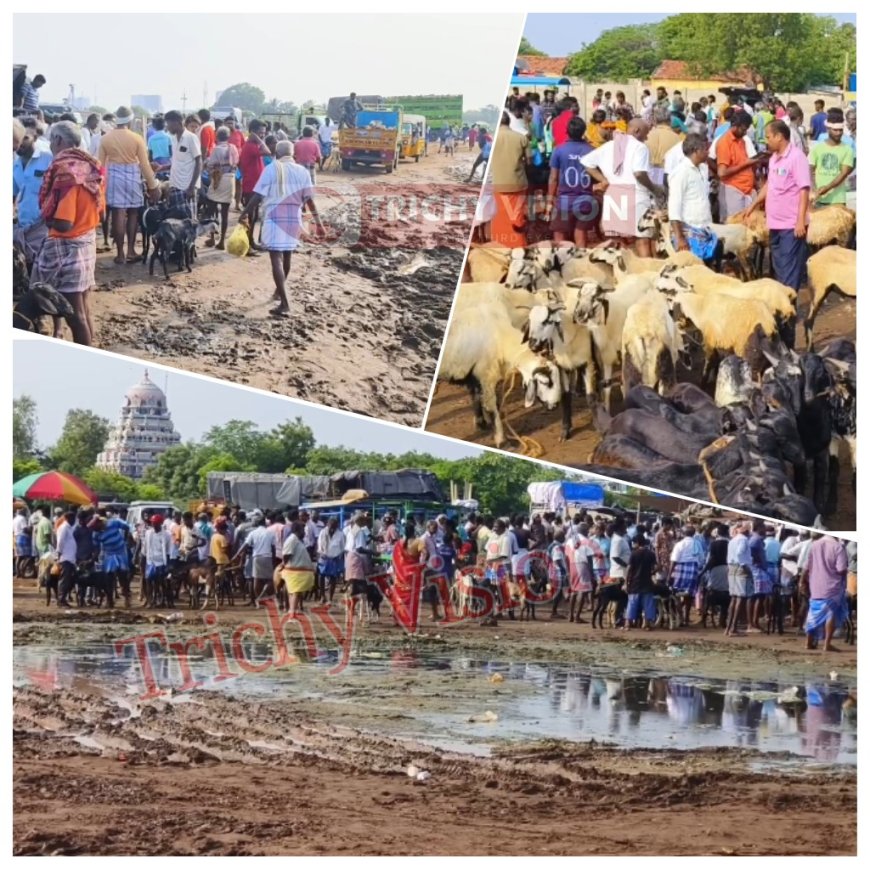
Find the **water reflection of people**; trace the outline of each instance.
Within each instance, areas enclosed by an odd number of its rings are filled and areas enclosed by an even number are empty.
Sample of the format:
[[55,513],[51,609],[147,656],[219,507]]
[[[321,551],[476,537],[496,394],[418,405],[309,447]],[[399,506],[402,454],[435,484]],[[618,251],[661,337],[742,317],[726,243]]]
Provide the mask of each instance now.
[[807,695],[807,706],[804,716],[804,733],[803,752],[818,761],[831,762],[837,761],[840,751],[841,735],[840,731],[842,694],[828,692],[821,686],[808,683],[806,687]]

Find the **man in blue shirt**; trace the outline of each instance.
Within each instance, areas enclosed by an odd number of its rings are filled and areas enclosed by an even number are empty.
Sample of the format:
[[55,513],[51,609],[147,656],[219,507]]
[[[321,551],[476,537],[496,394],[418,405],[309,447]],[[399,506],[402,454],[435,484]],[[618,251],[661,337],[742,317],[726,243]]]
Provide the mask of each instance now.
[[813,140],[819,140],[822,135],[826,132],[826,124],[827,114],[825,110],[825,104],[824,100],[819,99],[814,102],[815,112],[810,119],[810,138]]
[[13,166],[13,194],[17,207],[17,224],[15,228],[15,241],[23,251],[29,266],[33,263],[47,234],[47,229],[42,217],[39,204],[39,193],[43,178],[53,158],[50,148],[37,137],[33,129],[28,128],[17,152]]
[[165,130],[165,120],[163,116],[153,116],[152,121],[153,131],[147,141],[147,145],[151,162],[157,166],[158,171],[167,171],[171,165],[172,149],[172,140],[170,136]]
[[29,114],[36,114],[39,110],[39,96],[38,91],[46,82],[45,78],[42,74],[34,76],[29,82],[26,78],[21,90],[22,102],[22,108]]

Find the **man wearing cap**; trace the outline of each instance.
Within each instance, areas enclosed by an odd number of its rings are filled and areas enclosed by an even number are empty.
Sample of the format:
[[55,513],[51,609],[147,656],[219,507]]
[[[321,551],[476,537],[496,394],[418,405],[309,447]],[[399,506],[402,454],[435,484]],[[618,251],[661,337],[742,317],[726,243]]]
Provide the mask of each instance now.
[[827,136],[815,143],[809,157],[813,187],[809,200],[817,207],[838,204],[845,205],[847,201],[847,190],[846,181],[855,168],[855,154],[853,148],[843,142],[845,126],[843,113],[841,109],[832,108],[827,114],[825,125]]
[[[117,253],[114,263],[119,264],[136,262],[138,258],[135,254],[135,240],[138,228],[138,209],[144,204],[142,188],[143,179],[149,191],[149,199],[156,202],[158,185],[148,157],[148,152],[144,139],[131,131],[130,126],[134,118],[132,110],[125,106],[120,106],[114,116],[115,128],[101,136],[97,157],[106,170],[106,203],[112,210],[112,233]],[[125,260],[125,236],[127,244]]]

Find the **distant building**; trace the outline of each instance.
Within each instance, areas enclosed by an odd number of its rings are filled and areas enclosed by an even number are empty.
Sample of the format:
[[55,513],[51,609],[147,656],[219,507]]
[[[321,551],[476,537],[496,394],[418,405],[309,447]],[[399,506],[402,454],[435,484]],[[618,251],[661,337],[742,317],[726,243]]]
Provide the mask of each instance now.
[[169,448],[180,443],[181,437],[174,429],[164,392],[150,380],[146,369],[142,381],[128,391],[117,422],[110,432],[104,451],[97,456],[96,465],[100,469],[116,472],[137,480],[142,477],[146,469],[156,464],[159,456]]
[[684,97],[691,92],[693,96],[711,93],[718,96],[718,89],[723,86],[756,87],[760,82],[760,77],[752,70],[745,67],[738,70],[704,75],[694,75],[689,64],[683,61],[664,60],[650,77],[649,85],[654,92],[657,87],[664,87],[670,94],[679,89]]
[[159,95],[148,95],[140,94],[131,96],[131,106],[140,106],[145,109],[151,114],[162,113],[163,109],[162,97]]
[[86,112],[92,104],[90,97],[85,96],[81,96],[75,98],[72,102],[72,107],[77,111],[82,112]]

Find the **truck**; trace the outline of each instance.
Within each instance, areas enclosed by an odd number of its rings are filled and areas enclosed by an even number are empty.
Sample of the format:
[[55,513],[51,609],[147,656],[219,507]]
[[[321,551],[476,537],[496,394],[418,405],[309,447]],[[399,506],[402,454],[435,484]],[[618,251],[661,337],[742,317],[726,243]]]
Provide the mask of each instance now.
[[241,109],[233,106],[215,106],[210,109],[211,117],[223,120],[229,118],[233,119],[237,128],[244,129],[244,116]]
[[355,127],[339,129],[339,146],[342,170],[349,171],[356,165],[382,165],[386,173],[391,173],[397,168],[402,146],[400,134],[402,123],[402,111],[400,107],[385,107],[381,109],[365,109],[357,114]]
[[438,129],[447,124],[451,125],[455,128],[462,126],[463,102],[463,95],[398,95],[386,98],[388,103],[394,105],[401,105],[405,113],[419,114],[425,116],[428,127]]

